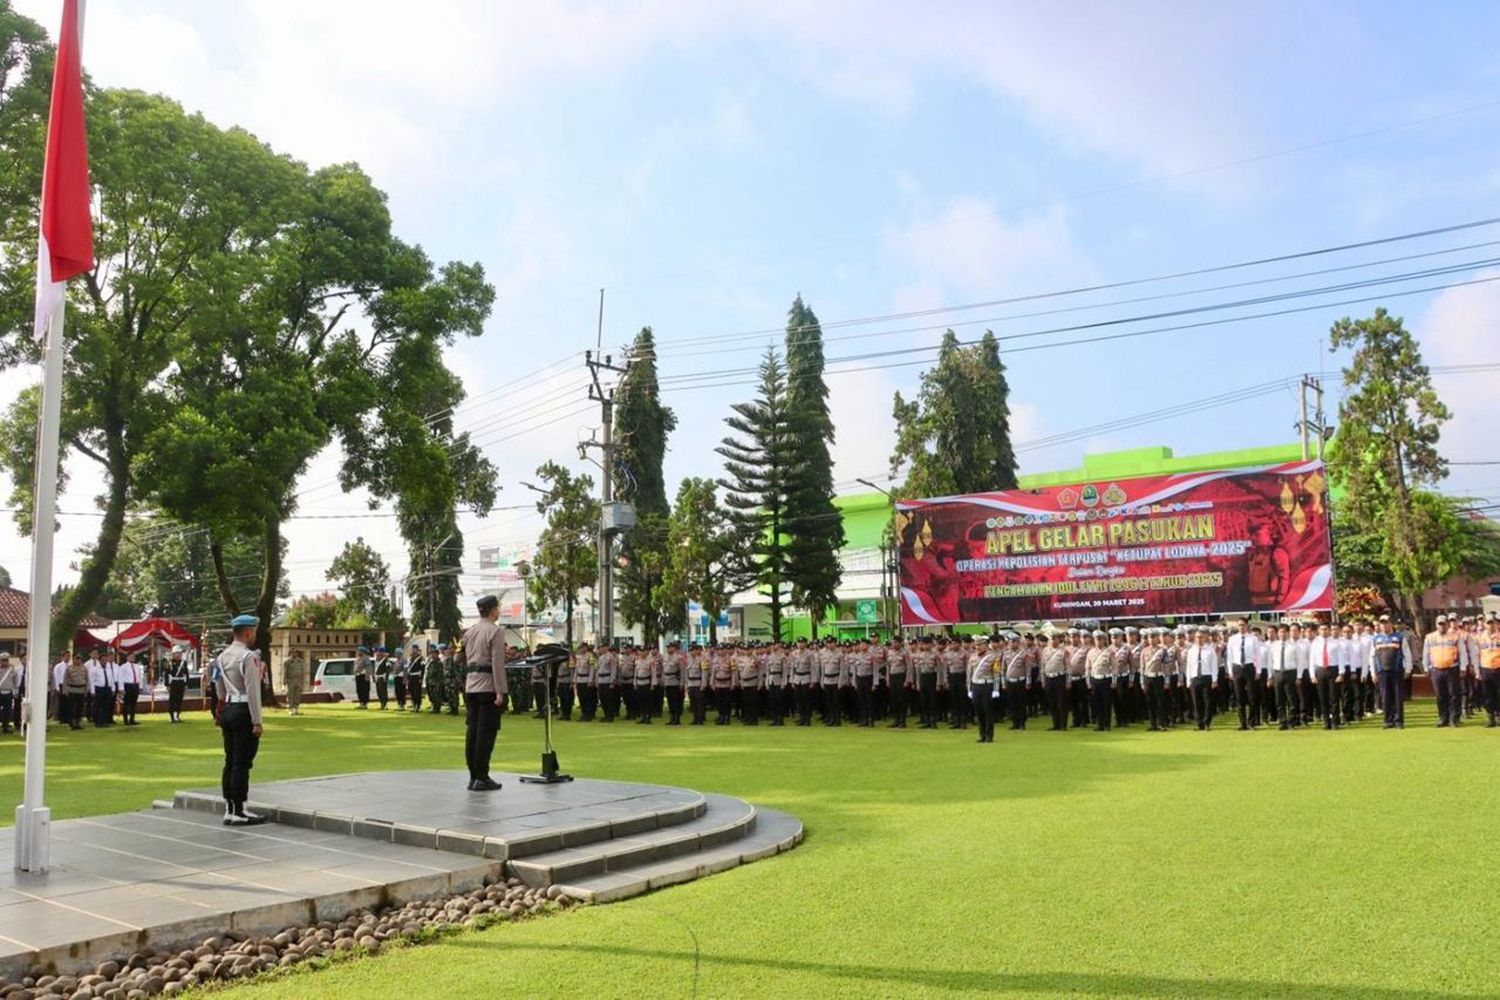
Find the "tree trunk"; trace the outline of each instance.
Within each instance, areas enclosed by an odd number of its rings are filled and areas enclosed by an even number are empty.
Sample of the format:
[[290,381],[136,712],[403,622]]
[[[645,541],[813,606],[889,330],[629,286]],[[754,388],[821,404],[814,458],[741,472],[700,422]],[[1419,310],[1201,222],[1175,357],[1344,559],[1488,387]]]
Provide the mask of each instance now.
[[239,603],[234,593],[232,585],[227,575],[223,557],[222,545],[217,541],[211,541],[209,548],[215,576],[215,584],[227,615],[231,617],[239,613]]
[[263,575],[255,609],[259,622],[256,634],[256,644],[267,672],[266,690],[270,697],[270,706],[277,707],[273,687],[269,684],[271,636],[271,627],[275,608],[276,592],[280,577],[282,558],[280,529],[281,521],[280,516],[274,515],[266,519],[263,541]]
[[[104,514],[93,551],[83,564],[78,583],[53,616],[50,644],[52,651],[61,651],[72,643],[79,621],[92,611],[114,567],[122,535],[128,495],[129,474],[123,439],[124,431],[122,423],[113,422],[106,429],[106,446],[108,489]],[[49,600],[51,595],[32,595],[33,599]]]

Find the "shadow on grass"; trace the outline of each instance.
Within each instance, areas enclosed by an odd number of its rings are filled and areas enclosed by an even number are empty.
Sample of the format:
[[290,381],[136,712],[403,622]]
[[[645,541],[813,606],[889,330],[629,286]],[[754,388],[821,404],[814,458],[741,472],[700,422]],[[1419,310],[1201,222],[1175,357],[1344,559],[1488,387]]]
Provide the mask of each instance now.
[[[1069,993],[1163,997],[1286,997],[1325,1000],[1451,1000],[1471,994],[1363,985],[1314,984],[1232,978],[1196,979],[1177,977],[1072,972],[1057,970],[1026,973],[885,967],[863,964],[838,964],[769,957],[704,954],[697,959],[706,970],[716,968],[726,974],[766,969],[863,983],[877,996],[882,984],[920,989],[958,990],[975,993],[1031,993],[1051,995]],[[510,944],[503,941],[456,938],[453,947],[492,951],[540,951],[593,955],[602,958],[693,960],[692,953],[605,945],[577,944]]]

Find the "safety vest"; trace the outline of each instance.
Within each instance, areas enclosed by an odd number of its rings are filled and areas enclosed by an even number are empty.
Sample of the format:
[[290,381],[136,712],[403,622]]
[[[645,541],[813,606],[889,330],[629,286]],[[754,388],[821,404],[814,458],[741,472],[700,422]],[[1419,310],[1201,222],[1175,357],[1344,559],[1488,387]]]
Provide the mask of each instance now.
[[1482,638],[1478,642],[1480,665],[1483,669],[1494,670],[1500,670],[1500,638]]
[[1427,637],[1427,645],[1430,661],[1433,668],[1444,669],[1455,667],[1459,660],[1458,640],[1456,636],[1433,633]]

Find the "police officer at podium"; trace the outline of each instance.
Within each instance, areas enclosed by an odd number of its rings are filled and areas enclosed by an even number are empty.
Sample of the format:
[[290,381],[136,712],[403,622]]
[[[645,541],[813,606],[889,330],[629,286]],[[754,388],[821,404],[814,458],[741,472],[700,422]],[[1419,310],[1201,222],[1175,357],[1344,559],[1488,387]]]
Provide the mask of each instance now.
[[463,634],[462,647],[466,660],[464,695],[466,710],[465,754],[469,773],[468,790],[473,791],[494,791],[502,787],[489,776],[490,761],[497,733],[500,727],[500,709],[505,700],[508,688],[505,670],[505,646],[501,629],[497,622],[499,616],[498,597],[486,594],[475,603],[481,619]]
[[264,670],[259,653],[252,648],[259,620],[255,615],[241,614],[230,620],[234,640],[214,660],[209,670],[219,706],[216,720],[222,735],[224,754],[222,793],[226,803],[224,826],[252,826],[266,822],[265,816],[249,813],[244,808],[248,796],[249,778],[262,733],[261,714],[261,688]]

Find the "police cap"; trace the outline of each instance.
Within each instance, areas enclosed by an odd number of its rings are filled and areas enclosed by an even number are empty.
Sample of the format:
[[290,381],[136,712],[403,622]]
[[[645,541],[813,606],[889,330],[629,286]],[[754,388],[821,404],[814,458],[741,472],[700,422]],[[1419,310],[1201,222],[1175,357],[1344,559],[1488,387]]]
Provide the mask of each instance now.
[[498,606],[498,597],[492,594],[488,594],[479,598],[476,602],[477,609],[481,615]]
[[258,626],[260,620],[257,616],[249,614],[241,614],[232,618],[229,624],[234,629],[245,627],[254,627]]

